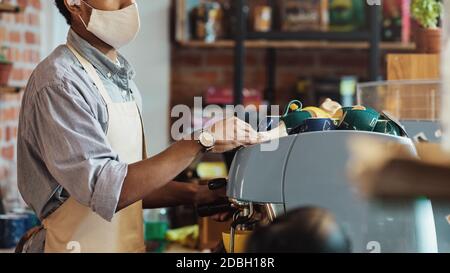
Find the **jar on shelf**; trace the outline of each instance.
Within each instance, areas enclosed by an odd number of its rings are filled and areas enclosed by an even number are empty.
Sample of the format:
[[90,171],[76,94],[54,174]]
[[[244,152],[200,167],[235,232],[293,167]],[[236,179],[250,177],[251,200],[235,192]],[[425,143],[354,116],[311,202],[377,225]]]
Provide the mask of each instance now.
[[195,8],[191,11],[191,24],[192,34],[195,39],[199,40],[203,40],[207,42],[213,42],[224,37],[224,32],[223,20],[224,11],[221,4],[216,2],[206,2],[200,4]]
[[254,8],[253,17],[253,27],[254,31],[259,32],[267,32],[271,31],[272,27],[272,8],[269,6],[258,6]]

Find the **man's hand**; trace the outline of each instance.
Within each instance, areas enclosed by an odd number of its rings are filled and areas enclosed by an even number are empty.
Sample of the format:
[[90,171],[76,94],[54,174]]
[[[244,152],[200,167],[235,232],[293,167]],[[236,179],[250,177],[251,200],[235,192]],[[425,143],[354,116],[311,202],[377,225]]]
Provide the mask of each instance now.
[[[147,207],[159,206],[162,204],[180,204],[193,203],[193,197],[197,194],[179,194],[189,190],[187,188],[169,184],[175,177],[189,166],[199,155],[203,150],[200,144],[190,136],[190,139],[176,142],[163,152],[145,160],[128,165],[128,172],[122,187],[120,198],[117,207],[117,212],[135,203],[140,200],[144,200]],[[221,153],[232,150],[239,147],[259,143],[258,134],[252,129],[250,125],[234,117],[219,122],[207,129],[214,137],[216,142],[213,152]],[[171,193],[170,196],[160,194],[165,191]],[[216,193],[208,193],[209,198],[213,198]],[[170,189],[175,188],[175,195]]]
[[[213,191],[209,189],[207,185],[202,185],[198,187],[197,193],[195,199],[195,205],[198,206],[216,203],[222,201],[227,201],[226,192],[226,187],[216,190]],[[212,219],[219,222],[224,222],[229,220],[232,216],[232,212],[224,212],[211,216]]]
[[258,133],[247,123],[235,117],[231,117],[218,122],[206,130],[212,133],[216,141],[215,145],[212,151],[214,153],[223,153],[232,150],[236,148],[243,147],[255,144],[261,142],[258,137]]

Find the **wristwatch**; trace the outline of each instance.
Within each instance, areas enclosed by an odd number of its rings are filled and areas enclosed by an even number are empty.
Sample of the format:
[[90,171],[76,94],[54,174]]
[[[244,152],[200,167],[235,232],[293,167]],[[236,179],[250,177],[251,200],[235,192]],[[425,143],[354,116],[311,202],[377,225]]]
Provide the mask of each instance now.
[[214,148],[216,141],[213,135],[209,132],[203,129],[198,138],[198,140],[199,144],[203,147],[205,152],[209,152],[210,151]]

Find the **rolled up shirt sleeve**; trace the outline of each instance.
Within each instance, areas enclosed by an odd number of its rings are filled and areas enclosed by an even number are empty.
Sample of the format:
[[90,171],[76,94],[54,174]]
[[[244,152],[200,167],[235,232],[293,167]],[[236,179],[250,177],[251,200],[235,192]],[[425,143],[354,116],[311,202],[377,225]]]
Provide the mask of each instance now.
[[89,105],[73,85],[65,83],[49,86],[36,93],[33,100],[32,109],[33,113],[32,118],[33,134],[34,141],[45,165],[52,177],[59,184],[74,198],[83,205],[89,207],[96,213],[107,221],[111,221],[116,211],[124,181],[127,174],[128,164],[120,161],[118,154],[114,152],[100,123]]

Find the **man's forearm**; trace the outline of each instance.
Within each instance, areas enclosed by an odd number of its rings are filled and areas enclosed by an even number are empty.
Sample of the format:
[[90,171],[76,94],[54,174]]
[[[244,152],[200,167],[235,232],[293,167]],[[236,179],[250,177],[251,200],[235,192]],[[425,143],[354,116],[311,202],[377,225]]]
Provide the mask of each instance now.
[[195,205],[196,201],[196,197],[199,189],[199,186],[195,184],[189,183],[173,182],[169,182],[167,185],[155,191],[143,199],[143,205],[144,209],[150,209],[166,207],[170,207],[184,205]]
[[129,165],[128,172],[123,185],[120,198],[117,209],[119,211],[124,208],[155,193],[156,191],[161,189],[174,179],[180,173],[188,167],[196,158],[201,153],[202,147],[195,141],[181,141],[174,144],[167,150],[149,159]]

